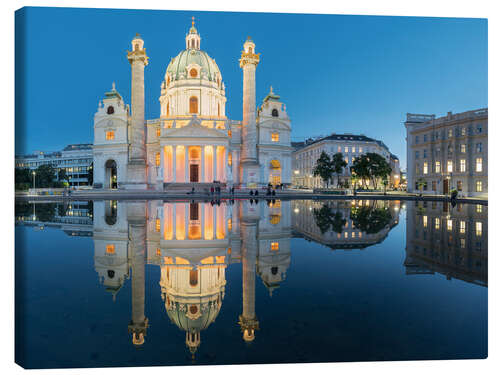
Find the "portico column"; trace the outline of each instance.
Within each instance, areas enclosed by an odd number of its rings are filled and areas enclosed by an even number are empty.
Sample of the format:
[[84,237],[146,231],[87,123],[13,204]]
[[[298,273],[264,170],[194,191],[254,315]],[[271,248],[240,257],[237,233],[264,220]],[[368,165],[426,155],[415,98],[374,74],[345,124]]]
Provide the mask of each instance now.
[[188,165],[189,167],[189,151],[188,146],[186,146],[184,147],[185,157],[184,155],[185,163],[185,182],[189,182]]
[[213,147],[213,179],[216,180],[217,180],[217,147],[215,144]]
[[173,153],[172,158],[173,162],[172,171],[173,171],[172,182],[176,182],[176,152],[177,146],[175,145],[172,146],[173,150]]
[[200,182],[208,182],[206,181],[205,180],[205,146],[201,146],[201,177]]
[[205,239],[205,214],[204,216],[205,211],[205,207],[203,203],[201,205],[200,203],[201,219],[201,239]]
[[165,146],[161,146],[160,155],[161,159],[160,160],[160,172],[158,176],[161,181],[164,182],[165,182],[165,172],[166,168],[165,165],[166,161],[165,154]]
[[227,167],[228,149],[228,147],[224,146],[224,151],[222,165],[222,171],[223,181],[227,182],[227,175],[226,171]]

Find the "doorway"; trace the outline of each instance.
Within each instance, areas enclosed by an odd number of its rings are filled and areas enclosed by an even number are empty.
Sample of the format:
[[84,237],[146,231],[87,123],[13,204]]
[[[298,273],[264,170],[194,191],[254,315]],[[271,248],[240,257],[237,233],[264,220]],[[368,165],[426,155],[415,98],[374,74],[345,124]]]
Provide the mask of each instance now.
[[449,193],[449,181],[448,179],[444,179],[443,184],[443,194],[446,195]]
[[115,161],[113,160],[108,160],[105,164],[105,185],[104,187],[108,189],[117,189],[117,166]]
[[197,164],[190,164],[190,182],[199,182],[199,165]]

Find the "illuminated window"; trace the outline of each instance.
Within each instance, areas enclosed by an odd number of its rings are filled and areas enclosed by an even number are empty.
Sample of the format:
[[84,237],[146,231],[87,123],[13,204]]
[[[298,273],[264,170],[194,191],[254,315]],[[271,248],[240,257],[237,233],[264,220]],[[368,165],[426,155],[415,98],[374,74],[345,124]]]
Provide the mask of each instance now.
[[465,144],[461,144],[460,149],[461,153],[465,153],[466,151],[466,146]]
[[453,224],[452,220],[450,219],[448,219],[447,222],[447,230],[450,231],[452,230]]
[[453,162],[450,160],[448,160],[447,165],[447,172],[453,172]]
[[482,205],[478,204],[476,206],[476,212],[478,213],[482,213]]
[[230,130],[228,130],[228,137],[230,137],[231,139],[232,135],[232,131]]
[[476,236],[482,236],[482,222],[476,222],[475,226],[476,228]]
[[156,254],[157,256],[161,256],[161,249],[159,248],[156,249]]
[[166,111],[166,115],[169,116],[170,114],[170,110],[169,103],[167,103]]
[[344,150],[346,154],[347,153],[349,152],[349,147],[347,146],[346,145]]
[[466,161],[465,159],[461,159],[460,162],[460,172],[465,172],[466,170]]
[[192,287],[195,287],[198,283],[198,270],[190,270],[190,280],[189,282]]
[[457,181],[457,189],[458,191],[462,191],[463,187],[463,185],[462,181]]
[[461,248],[465,248],[465,240],[466,239],[462,238],[460,240],[460,246]]
[[465,233],[466,225],[465,221],[460,221],[460,233],[463,234]]
[[354,238],[355,238],[356,233],[355,232],[351,232],[351,237]]
[[352,153],[355,153],[356,151],[356,149],[354,145],[352,148]]
[[190,71],[190,75],[192,78],[196,78],[198,74],[197,70],[194,68],[193,67]]
[[228,153],[228,165],[231,166],[232,166],[232,153]]
[[161,164],[161,159],[160,152],[157,152],[155,156],[155,161],[157,167],[158,165],[158,168]]
[[426,228],[427,226],[428,220],[427,216],[424,216],[422,217],[423,221],[423,227]]
[[448,129],[448,138],[451,138],[453,135],[453,130],[452,129]]
[[481,172],[483,171],[482,164],[482,158],[476,158],[476,172]]
[[438,230],[440,229],[440,220],[439,218],[435,218],[435,229]]
[[441,166],[440,161],[436,161],[435,164],[435,171],[436,173],[440,173],[441,171]]
[[194,96],[189,98],[189,112],[193,114],[199,113],[198,112],[198,98]]
[[274,251],[278,251],[279,249],[279,242],[271,242],[271,250]]
[[425,162],[423,164],[423,174],[428,174],[428,164],[429,163]]
[[115,245],[113,244],[110,244],[106,245],[106,254],[115,254]]
[[159,137],[161,136],[161,130],[162,129],[158,128],[156,130],[156,136]]
[[106,131],[105,137],[106,135],[106,140],[114,140],[115,138],[115,132],[113,131]]
[[232,220],[230,217],[227,221],[228,232],[229,231],[233,230],[232,229]]
[[482,192],[482,181],[476,181],[476,192]]
[[341,146],[338,146],[337,151],[339,154],[341,151]]
[[359,153],[362,153],[363,152],[363,148],[361,147],[359,147]]
[[271,137],[272,142],[278,142],[279,140],[279,133],[273,133],[272,132]]
[[155,228],[156,232],[160,232],[161,227],[161,223],[159,218],[157,218],[155,222]]

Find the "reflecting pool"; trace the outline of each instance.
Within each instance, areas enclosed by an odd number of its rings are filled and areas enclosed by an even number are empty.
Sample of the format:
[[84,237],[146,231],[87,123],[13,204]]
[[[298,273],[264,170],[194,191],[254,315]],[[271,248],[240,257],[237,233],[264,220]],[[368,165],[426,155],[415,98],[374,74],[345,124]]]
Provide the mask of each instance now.
[[25,201],[16,201],[16,361],[24,367],[36,368],[313,362],[485,358],[487,354],[487,206],[472,204],[452,205],[446,202],[429,202],[358,200],[260,200],[187,201],[124,201],[108,200],[36,203]]

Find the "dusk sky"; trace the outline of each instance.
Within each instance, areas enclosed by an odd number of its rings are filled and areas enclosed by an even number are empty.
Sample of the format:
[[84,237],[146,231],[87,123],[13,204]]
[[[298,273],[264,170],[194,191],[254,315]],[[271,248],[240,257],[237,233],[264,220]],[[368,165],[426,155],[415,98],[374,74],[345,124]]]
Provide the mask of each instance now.
[[297,141],[310,137],[339,133],[359,133],[382,140],[392,152],[400,157],[402,166],[406,167],[406,149],[404,121],[406,112],[445,115],[447,111],[460,112],[488,106],[487,23],[486,19],[463,19],[247,13],[116,10],[56,8],[28,8],[23,11],[26,18],[16,20],[17,39],[24,27],[26,47],[18,52],[16,66],[19,81],[16,99],[21,106],[16,114],[16,155],[37,150],[56,151],[71,143],[93,143],[93,117],[99,101],[114,82],[126,103],[130,103],[130,66],[125,55],[136,32],[141,33],[150,60],[145,72],[146,98],[146,119],[157,118],[160,112],[160,87],[169,61],[185,48],[184,38],[191,24],[191,16],[195,16],[197,28],[201,36],[201,48],[216,60],[226,86],[227,105],[226,114],[233,120],[242,120],[242,72],[237,63],[246,37],[251,36],[262,59],[256,71],[257,104],[261,103],[271,84],[285,104],[292,123],[292,140]]

